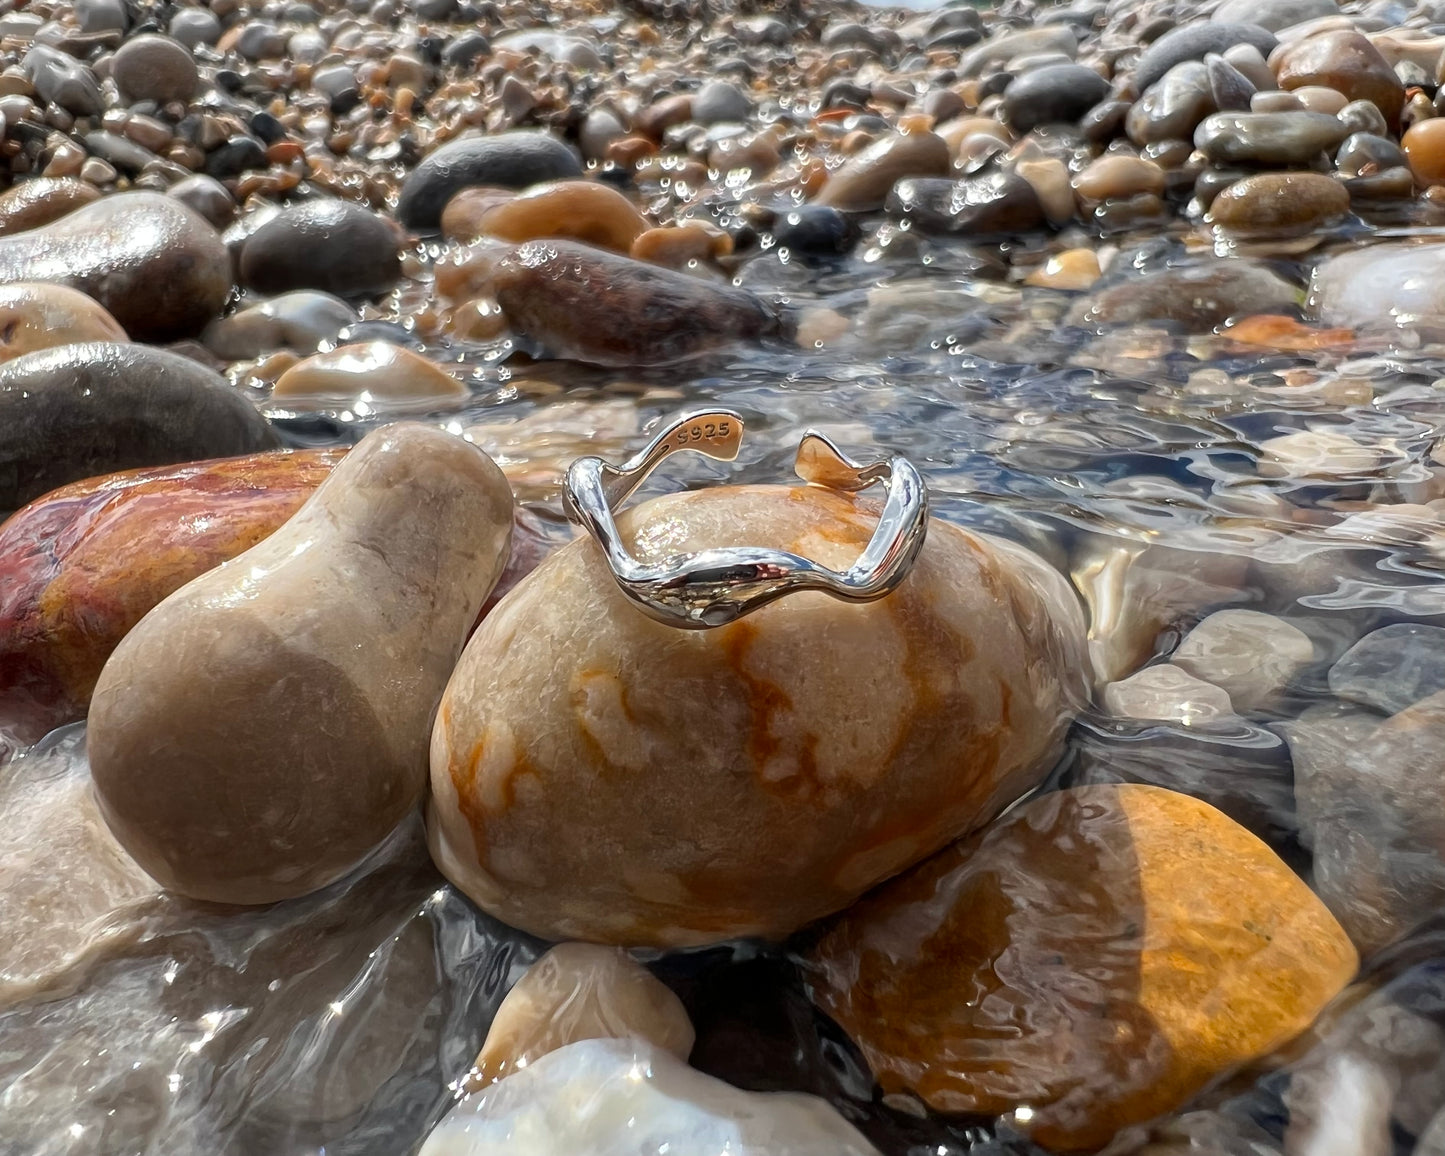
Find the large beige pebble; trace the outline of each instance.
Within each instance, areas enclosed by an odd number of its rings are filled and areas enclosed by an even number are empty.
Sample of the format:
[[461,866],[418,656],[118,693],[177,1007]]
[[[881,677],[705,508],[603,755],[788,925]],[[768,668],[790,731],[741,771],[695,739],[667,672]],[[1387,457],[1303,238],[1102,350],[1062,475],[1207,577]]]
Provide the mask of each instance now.
[[[815,592],[790,595],[725,628],[682,631],[645,617],[618,591],[596,542],[582,538],[554,553],[490,614],[469,644],[444,696],[433,737],[429,837],[437,864],[465,893],[502,920],[542,936],[675,947],[750,935],[778,937],[847,904],[873,885],[986,821],[1048,773],[1084,683],[1083,625],[1077,602],[1058,574],[1021,548],[934,520],[916,566],[894,595],[860,607]],[[874,530],[877,504],[815,487],[718,487],[660,498],[630,510],[619,521],[623,536],[644,563],[699,548],[751,545],[788,549],[840,570],[854,563]]]
[[681,1001],[671,990],[619,948],[579,943],[562,943],[541,956],[505,997],[492,1023],[469,1080],[472,1089],[494,1082],[569,1044],[588,1039],[632,1039],[647,1042],[686,1061],[696,1035]]
[[1175,665],[1225,690],[1237,710],[1250,710],[1268,705],[1314,658],[1314,644],[1297,626],[1272,615],[1243,609],[1225,609],[1208,616],[1185,637],[1171,658]]
[[464,384],[428,359],[390,342],[378,340],[342,346],[307,358],[288,368],[278,379],[272,394],[274,400],[288,402],[303,400],[326,403],[367,403],[395,407],[412,407],[466,398],[469,392]]
[[21,282],[0,286],[0,360],[9,360],[37,350],[84,342],[123,342],[127,340],[125,331],[103,306],[83,293],[63,285],[35,282]]
[[470,627],[508,558],[513,517],[511,492],[496,465],[465,440],[421,425],[393,425],[375,431],[356,446],[292,518],[262,542],[169,595],[126,636],[102,670],[89,713],[88,752],[102,811],[122,844],[151,875],[168,888],[199,899],[254,905],[308,893],[349,871],[394,828],[425,792],[427,742],[433,711]]

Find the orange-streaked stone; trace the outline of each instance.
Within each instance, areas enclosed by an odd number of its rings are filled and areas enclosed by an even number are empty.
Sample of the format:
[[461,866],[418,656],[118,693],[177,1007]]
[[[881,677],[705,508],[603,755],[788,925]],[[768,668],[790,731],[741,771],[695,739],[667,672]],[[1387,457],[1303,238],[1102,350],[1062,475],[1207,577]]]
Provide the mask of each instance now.
[[1205,802],[1147,785],[1087,787],[1045,795],[884,886],[843,915],[815,949],[815,998],[858,1042],[885,1092],[913,1091],[940,1112],[1006,1115],[1043,1146],[1063,1150],[1098,1148],[1119,1130],[1177,1108],[1215,1077],[1271,1051],[1304,1030],[1354,975],[1359,960],[1347,936],[1317,897],[1264,843]]
[[97,678],[112,650],[145,613],[181,586],[267,537],[295,512],[341,457],[343,449],[275,452],[113,474],[68,485],[38,498],[0,526],[0,721],[29,739],[84,715]]
[[1240,345],[1292,352],[1336,348],[1352,344],[1355,338],[1354,331],[1343,328],[1315,329],[1285,315],[1261,314],[1240,319],[1221,328],[1221,335]]
[[[452,674],[433,733],[429,841],[443,872],[492,915],[539,935],[627,945],[692,946],[747,935],[780,937],[853,901],[866,890],[988,820],[1049,771],[1081,694],[1085,664],[1082,613],[1060,575],[1024,549],[934,520],[915,568],[892,596],[860,607],[814,592],[793,594],[717,630],[681,631],[644,616],[617,588],[595,543],[583,537],[555,551],[486,618]],[[622,514],[620,532],[643,563],[703,547],[758,545],[786,549],[839,569],[853,565],[876,525],[877,503],[816,487],[746,486],[704,489],[655,499]]]

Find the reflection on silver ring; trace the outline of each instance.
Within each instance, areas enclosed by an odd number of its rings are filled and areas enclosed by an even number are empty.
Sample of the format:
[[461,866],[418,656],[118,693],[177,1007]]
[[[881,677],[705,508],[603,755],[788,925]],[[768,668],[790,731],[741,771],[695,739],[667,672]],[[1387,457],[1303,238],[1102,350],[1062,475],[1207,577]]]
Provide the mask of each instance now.
[[899,455],[864,465],[854,463],[820,432],[806,430],[798,449],[794,470],[804,481],[844,492],[858,492],[876,483],[886,483],[887,497],[874,534],[855,564],[842,573],[791,552],[757,547],[716,548],[672,556],[652,564],[641,564],[623,545],[613,514],[659,464],[678,450],[692,450],[723,462],[736,459],[743,432],[742,416],[726,409],[687,413],[665,426],[643,450],[616,468],[596,456],[580,458],[568,468],[562,501],[569,519],[588,530],[601,546],[620,589],[638,608],[658,621],[680,628],[699,629],[725,625],[787,594],[807,590],[820,591],[847,601],[866,602],[886,596],[904,579],[924,543],[929,500],[923,479],[911,462]]

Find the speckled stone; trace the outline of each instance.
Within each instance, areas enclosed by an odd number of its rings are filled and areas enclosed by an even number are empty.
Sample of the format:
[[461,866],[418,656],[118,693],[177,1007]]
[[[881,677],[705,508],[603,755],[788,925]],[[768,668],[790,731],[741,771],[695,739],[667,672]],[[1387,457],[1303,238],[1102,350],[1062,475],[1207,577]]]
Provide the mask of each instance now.
[[172,891],[216,902],[259,904],[308,893],[345,874],[417,804],[425,788],[427,736],[435,704],[469,629],[506,562],[513,517],[511,491],[494,463],[468,442],[428,426],[394,424],[368,434],[281,529],[231,562],[185,585],[148,614],[108,659],[91,700],[87,745],[102,812],[119,840],[146,871]]
[[[429,838],[437,864],[474,900],[506,922],[548,937],[661,946],[697,944],[750,935],[778,937],[847,904],[875,883],[979,825],[1051,767],[1084,679],[1083,630],[1077,603],[1056,573],[1027,551],[935,521],[910,578],[888,599],[858,607],[813,592],[786,597],[725,628],[678,632],[643,615],[617,589],[593,540],[584,537],[555,552],[490,615],[468,646],[443,699],[433,739]],[[790,549],[838,568],[853,564],[874,529],[874,503],[824,490],[765,486],[698,490],[649,501],[620,518],[623,536],[643,561],[701,547],[753,544]]]
[[554,241],[522,244],[499,261],[491,278],[495,295],[514,333],[533,342],[550,355],[608,366],[657,365],[684,359],[736,342],[780,333],[781,322],[760,299],[743,290],[712,284],[694,277],[574,242]]

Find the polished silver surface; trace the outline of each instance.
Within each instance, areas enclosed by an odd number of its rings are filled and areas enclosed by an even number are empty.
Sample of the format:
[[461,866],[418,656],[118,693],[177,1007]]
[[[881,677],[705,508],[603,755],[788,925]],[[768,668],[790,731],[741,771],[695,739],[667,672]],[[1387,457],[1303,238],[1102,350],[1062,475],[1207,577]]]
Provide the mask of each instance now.
[[759,547],[719,548],[672,556],[656,564],[644,565],[629,553],[618,531],[613,514],[660,463],[678,451],[691,450],[723,462],[736,459],[744,428],[741,415],[724,409],[687,413],[664,427],[644,449],[618,467],[592,456],[576,460],[567,471],[563,502],[568,517],[591,533],[603,550],[620,588],[637,607],[661,623],[692,630],[728,624],[789,593],[807,590],[820,591],[850,602],[872,601],[891,593],[908,573],[924,541],[928,522],[928,492],[919,471],[900,454],[862,466],[852,461],[821,433],[805,431],[797,452],[794,471],[806,482],[852,493],[880,483],[886,484],[886,501],[873,536],[855,564],[841,573],[794,553]]

